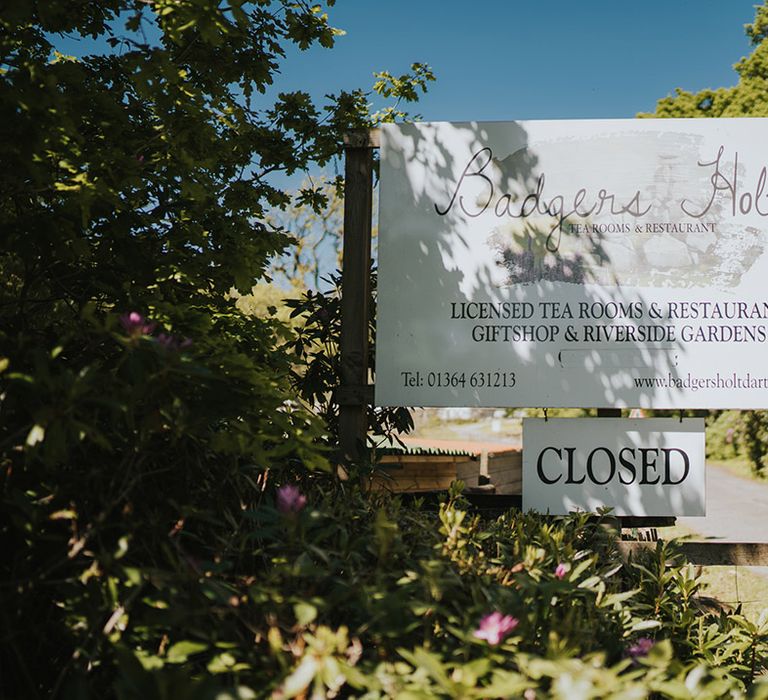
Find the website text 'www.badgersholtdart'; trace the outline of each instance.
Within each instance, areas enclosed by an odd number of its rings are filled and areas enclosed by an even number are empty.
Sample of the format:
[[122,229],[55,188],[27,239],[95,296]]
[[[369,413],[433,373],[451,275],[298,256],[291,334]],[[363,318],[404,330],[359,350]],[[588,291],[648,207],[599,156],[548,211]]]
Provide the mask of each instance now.
[[754,376],[748,372],[741,374],[735,372],[727,375],[718,372],[714,375],[706,377],[695,376],[690,373],[683,376],[677,376],[669,373],[665,376],[641,377],[634,377],[635,388],[661,388],[688,389],[695,391],[702,389],[721,389],[725,390],[740,389],[768,389],[768,377],[760,377]]

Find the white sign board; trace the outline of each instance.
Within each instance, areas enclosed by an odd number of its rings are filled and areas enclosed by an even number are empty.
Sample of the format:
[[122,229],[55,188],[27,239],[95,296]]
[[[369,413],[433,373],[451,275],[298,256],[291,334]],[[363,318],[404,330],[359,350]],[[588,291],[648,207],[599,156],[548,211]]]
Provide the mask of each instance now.
[[703,419],[643,419],[598,418],[588,419],[523,419],[523,509],[553,514],[565,514],[576,510],[593,512],[602,507],[610,507],[618,516],[705,516],[705,444]]
[[768,408],[768,176],[768,119],[646,120],[391,124],[382,126],[381,145],[376,403],[380,405]]

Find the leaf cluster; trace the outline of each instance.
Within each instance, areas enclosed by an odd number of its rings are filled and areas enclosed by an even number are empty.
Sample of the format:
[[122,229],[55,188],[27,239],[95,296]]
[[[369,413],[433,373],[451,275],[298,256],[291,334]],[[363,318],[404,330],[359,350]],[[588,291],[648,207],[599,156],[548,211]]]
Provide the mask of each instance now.
[[[341,375],[339,344],[341,329],[341,274],[337,272],[325,280],[328,287],[325,291],[306,290],[300,298],[287,300],[286,305],[290,308],[296,335],[285,346],[294,355],[295,368],[292,377],[293,385],[297,393],[323,420],[328,430],[328,440],[331,445],[338,444],[339,388]],[[408,408],[377,408],[369,405],[367,418],[370,446],[375,447],[378,441],[395,440],[396,434],[409,432],[413,427],[413,419]],[[366,365],[370,368],[371,377],[375,375],[375,354],[376,330],[375,315],[371,315],[368,327],[368,340],[369,354]],[[377,274],[375,268],[371,270],[369,308],[375,309],[377,282]]]
[[[350,696],[371,698],[486,697],[682,698],[767,697],[768,687],[756,681],[768,658],[768,617],[756,622],[703,605],[692,570],[677,561],[673,546],[662,544],[643,559],[624,563],[615,549],[615,533],[600,520],[581,515],[555,519],[513,511],[491,520],[469,511],[457,485],[433,511],[425,502],[407,503],[383,493],[368,493],[318,475],[297,480],[309,503],[298,513],[280,512],[273,497],[276,484],[267,483],[259,500],[228,516],[228,526],[211,527],[205,544],[194,549],[185,527],[169,539],[180,538],[168,551],[171,559],[182,553],[175,570],[138,568],[130,562],[134,542],[117,548],[109,571],[90,571],[90,585],[112,596],[109,619],[101,618],[95,635],[101,643],[80,646],[90,661],[69,679],[85,697],[114,691],[120,698],[159,697],[171,691],[176,698]],[[495,610],[514,617],[519,624],[497,645],[474,635],[482,617]],[[71,616],[64,624],[76,635],[79,621]],[[643,638],[649,638],[643,653],[632,651]],[[214,537],[230,530],[227,541]]]
[[711,88],[694,93],[677,87],[674,94],[658,100],[655,113],[637,115],[643,117],[684,118],[713,117],[768,117],[768,91],[766,78],[768,78],[768,45],[765,41],[768,22],[768,6],[764,3],[755,7],[756,13],[754,21],[746,26],[746,31],[754,48],[751,54],[743,58],[735,64],[734,68],[739,76],[738,83],[733,87]]
[[[10,0],[0,7],[0,112],[4,133],[0,155],[0,480],[0,686],[5,697],[59,697],[86,692],[99,697],[136,692],[115,682],[115,672],[157,654],[181,664],[199,646],[175,646],[176,629],[211,629],[231,644],[226,612],[231,606],[229,582],[217,578],[224,570],[255,571],[253,551],[241,532],[243,511],[257,506],[272,475],[311,477],[327,467],[320,421],[297,401],[289,380],[292,366],[283,346],[285,329],[267,318],[247,318],[233,306],[231,289],[249,290],[293,239],[269,218],[273,208],[290,205],[292,196],[275,185],[275,174],[300,172],[329,162],[340,153],[343,132],[372,125],[364,91],[343,92],[316,103],[305,91],[281,92],[273,85],[281,63],[291,50],[332,46],[338,35],[321,6],[299,1],[111,0],[92,2]],[[172,673],[155,690],[160,694],[196,685]],[[209,671],[232,671],[225,645]],[[304,191],[299,201],[320,208],[324,197]],[[143,321],[131,330],[122,320],[131,312]]]

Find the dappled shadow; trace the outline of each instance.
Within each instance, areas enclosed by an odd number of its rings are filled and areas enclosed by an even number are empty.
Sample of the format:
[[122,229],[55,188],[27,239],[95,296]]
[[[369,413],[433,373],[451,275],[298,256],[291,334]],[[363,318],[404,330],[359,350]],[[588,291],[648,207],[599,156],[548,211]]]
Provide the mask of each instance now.
[[[669,219],[672,194],[659,192],[658,181],[669,164],[658,157],[650,168],[639,154],[626,156],[631,177],[610,183],[611,161],[625,156],[607,148],[615,126],[605,121],[600,132],[566,138],[546,124],[531,135],[528,124],[447,124],[405,125],[382,134],[383,153],[380,216],[377,399],[379,404],[584,407],[678,407],[688,350],[665,312],[666,288],[697,285],[686,278],[676,247],[668,244],[663,265],[652,250],[665,237],[655,231]],[[675,134],[651,133],[640,144],[663,154],[681,149]],[[688,235],[687,247],[700,249],[712,237]],[[689,390],[685,406],[697,406],[695,392]],[[695,267],[694,255],[685,259]]]
[[[576,510],[594,512],[609,502],[616,516],[664,516],[671,515],[704,516],[706,488],[704,457],[704,419],[635,419],[619,418],[526,420],[524,426],[523,472],[525,485],[523,508],[561,515]],[[588,440],[583,439],[586,430],[590,431]]]

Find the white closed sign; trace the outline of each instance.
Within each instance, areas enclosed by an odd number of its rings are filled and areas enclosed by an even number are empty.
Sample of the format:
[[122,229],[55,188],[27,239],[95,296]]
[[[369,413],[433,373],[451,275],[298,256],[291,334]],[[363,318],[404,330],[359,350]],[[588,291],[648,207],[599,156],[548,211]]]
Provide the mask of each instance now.
[[705,444],[703,419],[654,419],[586,418],[582,419],[525,419],[523,423],[523,509],[556,515],[577,511],[594,512],[601,508],[611,508],[617,516],[703,516],[705,512]]

